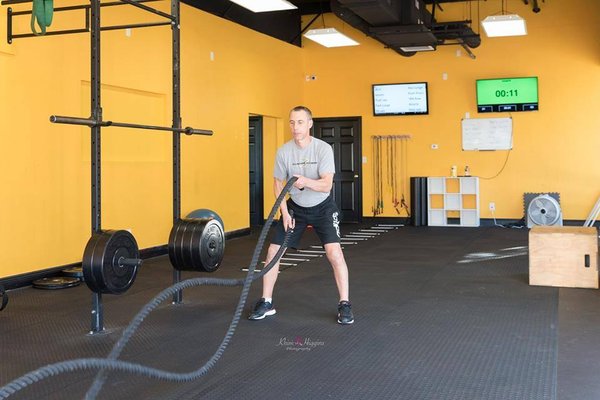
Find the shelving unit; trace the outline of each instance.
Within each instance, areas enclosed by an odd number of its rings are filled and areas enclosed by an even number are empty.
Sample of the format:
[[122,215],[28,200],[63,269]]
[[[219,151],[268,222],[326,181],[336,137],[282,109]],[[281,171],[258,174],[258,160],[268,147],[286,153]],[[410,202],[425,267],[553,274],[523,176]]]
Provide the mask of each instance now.
[[428,226],[455,226],[476,227],[480,226],[479,195],[479,179],[476,177],[427,177],[428,197]]

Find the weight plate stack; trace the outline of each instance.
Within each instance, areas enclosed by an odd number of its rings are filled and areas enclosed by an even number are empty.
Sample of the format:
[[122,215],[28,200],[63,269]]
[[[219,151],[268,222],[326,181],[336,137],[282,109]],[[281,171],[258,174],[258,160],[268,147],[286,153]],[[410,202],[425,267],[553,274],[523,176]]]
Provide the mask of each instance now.
[[73,268],[68,268],[61,271],[63,275],[68,277],[83,278],[83,271],[82,267],[71,267]]
[[186,218],[178,221],[174,224],[169,237],[169,258],[174,268],[178,270],[212,272],[216,271],[219,267],[222,261],[224,255],[225,237],[221,223],[216,218]]
[[36,280],[32,282],[32,287],[40,289],[55,290],[78,286],[80,284],[80,280],[78,278],[68,277],[54,277],[50,278],[44,278]]
[[139,251],[137,243],[132,234],[125,230],[107,230],[93,234],[86,246],[82,262],[83,273],[85,282],[91,290],[97,293],[120,294],[128,290],[135,280],[139,264],[122,264],[119,260],[128,259],[139,259]]

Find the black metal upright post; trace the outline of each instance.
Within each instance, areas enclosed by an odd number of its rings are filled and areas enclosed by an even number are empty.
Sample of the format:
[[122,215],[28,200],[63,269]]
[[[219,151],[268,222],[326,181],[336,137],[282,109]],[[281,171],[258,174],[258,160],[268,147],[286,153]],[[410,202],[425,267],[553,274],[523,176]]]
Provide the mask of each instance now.
[[[100,58],[101,50],[100,37],[101,33],[100,28],[100,0],[91,0],[91,11],[91,41],[90,45],[91,59],[91,118],[97,121],[102,121],[101,96],[101,65]],[[91,167],[92,229],[92,235],[101,230],[101,125],[98,124],[91,127]],[[92,308],[91,333],[94,334],[104,330],[103,319],[102,294],[93,292]]]
[[[172,109],[173,128],[181,128],[180,91],[180,7],[179,0],[171,0],[171,14],[174,19],[172,22],[172,95],[173,111]],[[173,136],[173,223],[175,224],[180,218],[180,188],[181,190],[180,181],[181,172],[180,161],[180,134],[174,131]],[[173,283],[175,284],[181,281],[181,271],[173,268]],[[182,303],[182,291],[178,291],[173,296],[173,303],[178,304]]]

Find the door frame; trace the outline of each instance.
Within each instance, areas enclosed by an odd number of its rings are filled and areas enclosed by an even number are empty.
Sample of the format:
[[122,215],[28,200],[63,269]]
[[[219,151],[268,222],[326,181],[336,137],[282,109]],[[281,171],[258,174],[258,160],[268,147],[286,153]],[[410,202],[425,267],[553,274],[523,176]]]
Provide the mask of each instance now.
[[[265,221],[264,216],[264,172],[263,137],[263,117],[259,115],[250,115],[248,120],[249,124],[249,130],[253,120],[257,122],[255,132],[255,152],[257,152],[257,156],[254,175],[257,183],[257,192],[258,196],[255,200],[256,207],[258,211],[256,218],[259,226],[263,226]],[[256,226],[250,217],[249,227]],[[250,196],[249,199],[249,216],[250,214]],[[249,141],[247,145],[251,145]],[[250,150],[249,155],[250,157]]]

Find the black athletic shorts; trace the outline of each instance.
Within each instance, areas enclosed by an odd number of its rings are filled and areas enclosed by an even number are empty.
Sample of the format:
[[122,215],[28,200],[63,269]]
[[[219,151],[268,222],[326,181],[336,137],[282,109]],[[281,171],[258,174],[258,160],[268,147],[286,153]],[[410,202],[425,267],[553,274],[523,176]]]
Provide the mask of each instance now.
[[[290,199],[287,200],[287,209],[293,211],[293,217],[295,221],[295,228],[288,242],[288,247],[296,249],[308,224],[312,226],[319,238],[322,244],[335,243],[340,243],[339,218],[339,212],[337,207],[331,194],[328,198],[318,205],[311,207],[303,207],[296,204]],[[282,245],[286,234],[281,218],[275,225],[275,232],[272,243]]]

